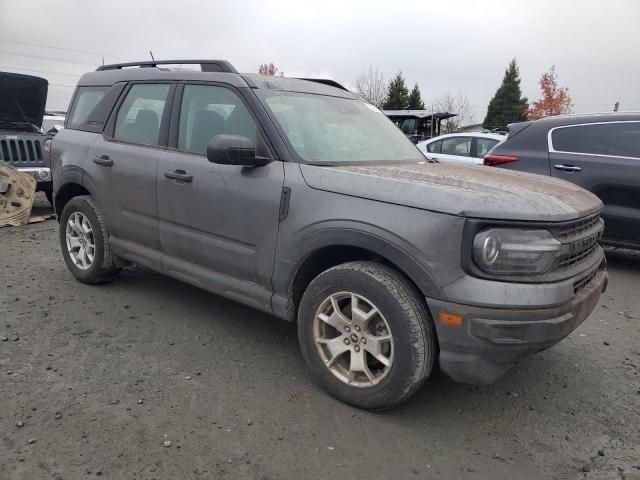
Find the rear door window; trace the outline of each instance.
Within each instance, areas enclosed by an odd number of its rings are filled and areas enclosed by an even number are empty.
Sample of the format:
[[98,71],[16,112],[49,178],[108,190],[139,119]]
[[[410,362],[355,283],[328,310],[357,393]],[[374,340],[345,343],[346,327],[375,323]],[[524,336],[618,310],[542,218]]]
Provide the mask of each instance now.
[[136,84],[131,87],[118,112],[115,125],[114,139],[127,142],[152,146],[157,146],[159,143],[160,129],[164,112],[171,87],[169,84]]
[[73,104],[70,110],[66,128],[75,129],[79,128],[88,120],[89,116],[98,104],[103,98],[110,87],[106,86],[94,86],[90,87],[79,87],[76,94]]
[[472,140],[471,137],[450,137],[442,140],[441,153],[449,155],[470,157],[471,145]]

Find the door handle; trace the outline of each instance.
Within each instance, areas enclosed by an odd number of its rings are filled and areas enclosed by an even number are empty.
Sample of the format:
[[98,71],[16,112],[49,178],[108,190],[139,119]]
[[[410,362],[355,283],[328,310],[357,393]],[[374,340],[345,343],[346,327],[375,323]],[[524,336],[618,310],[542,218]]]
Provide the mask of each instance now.
[[178,169],[174,170],[168,170],[164,172],[164,176],[167,178],[181,181],[189,183],[193,181],[193,176],[188,174],[184,170]]
[[100,156],[96,156],[93,160],[94,163],[102,166],[106,166],[108,167],[112,166],[114,162],[113,161],[108,155],[102,155]]
[[571,165],[566,165],[558,164],[553,166],[555,169],[570,172],[579,172],[583,169],[582,168],[577,166]]

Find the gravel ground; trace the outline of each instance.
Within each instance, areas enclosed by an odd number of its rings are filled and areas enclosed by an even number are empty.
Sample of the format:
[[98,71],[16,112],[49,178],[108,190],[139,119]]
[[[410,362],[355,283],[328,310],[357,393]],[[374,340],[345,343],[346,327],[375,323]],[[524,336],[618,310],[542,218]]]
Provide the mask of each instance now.
[[332,399],[310,381],[297,346],[295,326],[141,268],[129,268],[113,283],[93,287],[77,283],[68,272],[59,253],[55,220],[23,227],[0,229],[0,479],[76,479],[97,477],[119,479],[331,479],[335,478],[404,479],[539,479],[543,478],[640,479],[640,253],[608,251],[611,281],[596,310],[582,326],[556,347],[522,361],[493,386],[477,388],[455,383],[437,374],[410,402],[394,410],[375,414],[357,410]]

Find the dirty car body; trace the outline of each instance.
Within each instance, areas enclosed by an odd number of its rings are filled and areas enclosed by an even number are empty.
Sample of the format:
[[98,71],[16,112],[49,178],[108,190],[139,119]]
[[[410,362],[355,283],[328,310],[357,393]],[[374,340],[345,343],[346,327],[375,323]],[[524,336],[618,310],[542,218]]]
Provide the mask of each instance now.
[[37,183],[37,190],[51,195],[52,181],[48,156],[45,143],[52,136],[42,133],[42,126],[48,90],[48,83],[46,79],[34,76],[5,72],[0,72],[0,160],[8,163],[20,171],[32,175]]
[[[454,380],[478,384],[495,381],[518,357],[555,345],[590,314],[607,282],[604,255],[598,243],[604,225],[598,216],[603,204],[591,193],[561,180],[479,167],[431,163],[377,110],[346,90],[312,81],[237,74],[226,62],[203,63],[201,72],[172,71],[155,64],[139,68],[112,67],[81,77],[65,127],[53,140],[55,210],[61,222],[61,248],[71,271],[81,280],[93,283],[112,277],[124,262],[136,263],[291,321],[297,321],[302,349],[314,377],[335,397],[364,408],[387,408],[407,399],[428,377],[435,363]],[[109,270],[79,258],[73,246],[83,239]],[[73,114],[84,94],[94,92],[100,97],[81,119]],[[72,220],[79,212],[95,234],[77,239]],[[144,119],[158,129],[149,137]],[[103,237],[110,251],[100,247]]]

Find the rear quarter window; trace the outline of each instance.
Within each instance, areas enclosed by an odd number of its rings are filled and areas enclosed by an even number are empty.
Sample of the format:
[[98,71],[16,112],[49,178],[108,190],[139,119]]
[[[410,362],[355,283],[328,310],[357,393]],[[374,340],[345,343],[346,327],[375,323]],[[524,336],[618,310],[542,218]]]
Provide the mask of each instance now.
[[79,129],[88,119],[90,115],[98,104],[104,97],[106,93],[110,88],[106,86],[96,86],[94,87],[78,87],[73,103],[70,110],[66,126],[66,128],[75,129]]
[[556,129],[552,133],[552,145],[554,150],[562,152],[579,152],[583,126],[572,126],[570,127],[564,127]]
[[442,141],[437,141],[432,143],[428,144],[427,149],[428,152],[433,153],[440,153]]

